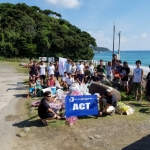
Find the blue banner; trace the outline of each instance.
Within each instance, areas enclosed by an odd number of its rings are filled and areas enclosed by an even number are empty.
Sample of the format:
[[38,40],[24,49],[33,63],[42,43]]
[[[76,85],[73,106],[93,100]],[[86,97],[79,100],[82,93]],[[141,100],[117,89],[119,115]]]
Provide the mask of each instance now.
[[86,95],[82,96],[66,96],[65,101],[65,115],[66,117],[75,116],[79,116],[94,115],[98,114],[98,108],[97,99],[97,95]]

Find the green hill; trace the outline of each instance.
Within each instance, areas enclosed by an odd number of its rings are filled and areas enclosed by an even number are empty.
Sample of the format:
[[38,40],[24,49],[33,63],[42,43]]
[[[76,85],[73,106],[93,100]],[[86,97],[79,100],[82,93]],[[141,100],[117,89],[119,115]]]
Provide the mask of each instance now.
[[36,6],[28,6],[24,3],[20,4],[20,3],[16,4],[16,5],[8,3],[1,3],[0,6],[0,55],[7,57],[30,57],[49,56],[58,58],[59,57],[64,57],[69,58],[73,60],[84,59],[92,59],[94,54],[91,46],[96,46],[95,38],[91,37],[89,33],[82,31],[77,27],[71,24],[67,21],[62,18],[61,14],[50,10],[42,10]]
[[109,52],[110,50],[108,48],[102,47],[92,47],[93,51],[96,52]]

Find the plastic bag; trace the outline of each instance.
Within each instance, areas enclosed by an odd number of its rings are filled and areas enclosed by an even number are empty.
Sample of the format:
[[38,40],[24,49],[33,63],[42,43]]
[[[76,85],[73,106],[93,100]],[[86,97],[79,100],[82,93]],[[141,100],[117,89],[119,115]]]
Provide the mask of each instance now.
[[43,93],[45,93],[47,91],[53,92],[51,91],[51,87],[47,87],[49,88],[42,89]]
[[39,100],[32,102],[31,107],[38,107],[41,101]]
[[67,125],[68,124],[70,126],[74,125],[78,120],[79,119],[75,116],[70,116],[72,117],[66,118]]
[[124,112],[129,110],[130,108],[130,106],[125,104],[121,102],[119,102],[118,101],[117,106],[121,111],[125,111]]

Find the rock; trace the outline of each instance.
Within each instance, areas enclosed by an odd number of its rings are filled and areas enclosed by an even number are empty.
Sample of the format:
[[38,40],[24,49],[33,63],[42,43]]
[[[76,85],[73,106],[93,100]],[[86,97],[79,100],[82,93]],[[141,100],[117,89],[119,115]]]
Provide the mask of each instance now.
[[93,140],[95,138],[93,136],[89,136],[88,138]]
[[16,135],[19,137],[25,137],[26,135],[26,133],[25,132],[21,132]]
[[[104,95],[105,94],[107,89],[110,88],[109,86],[99,83],[95,82],[94,82],[90,85],[89,89],[89,93],[91,94],[100,93],[100,95]],[[121,98],[120,92],[115,89],[111,87],[113,90],[112,92],[116,97],[116,98],[118,101],[122,99]]]
[[94,135],[94,138],[99,139],[102,137],[99,135]]
[[[129,80],[129,93],[132,93],[133,89],[132,78]],[[146,85],[146,81],[144,80],[142,80],[141,86],[142,84],[142,88],[145,92]]]
[[30,131],[30,127],[24,127],[23,130],[26,134],[27,133]]

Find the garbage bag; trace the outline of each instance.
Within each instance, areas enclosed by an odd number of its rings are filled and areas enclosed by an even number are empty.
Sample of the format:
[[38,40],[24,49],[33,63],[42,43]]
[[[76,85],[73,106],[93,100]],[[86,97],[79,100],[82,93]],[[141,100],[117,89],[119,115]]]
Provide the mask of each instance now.
[[66,118],[67,125],[68,124],[70,126],[74,125],[78,120],[79,119],[75,116],[70,116],[72,117]]

